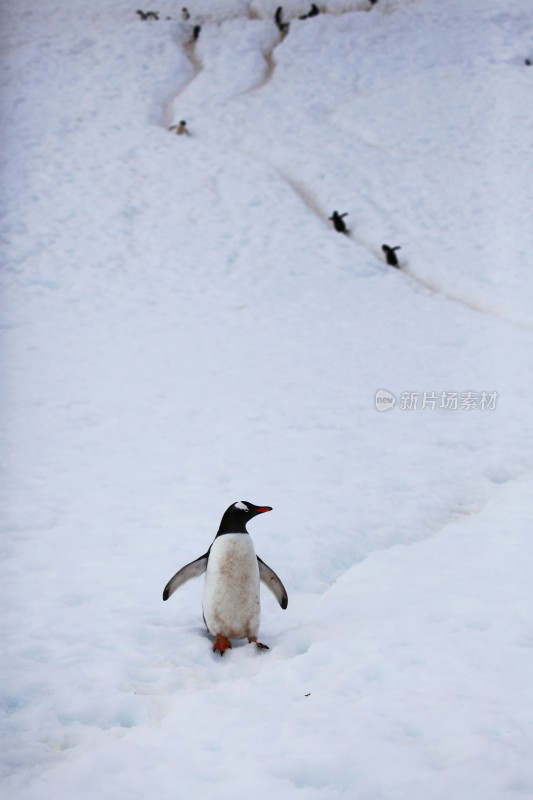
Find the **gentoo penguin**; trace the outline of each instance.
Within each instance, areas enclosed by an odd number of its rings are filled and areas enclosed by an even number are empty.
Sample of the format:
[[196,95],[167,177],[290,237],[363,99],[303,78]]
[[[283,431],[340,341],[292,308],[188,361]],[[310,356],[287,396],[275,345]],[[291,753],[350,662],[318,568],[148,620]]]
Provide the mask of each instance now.
[[269,650],[268,646],[257,641],[260,623],[260,580],[272,591],[282,609],[286,609],[288,604],[287,592],[277,574],[257,556],[250,536],[246,528],[246,523],[256,515],[273,510],[267,506],[258,506],[246,501],[241,501],[232,504],[224,513],[216,537],[206,553],[182,568],[170,579],[163,592],[163,600],[167,600],[177,589],[190,579],[205,574],[203,594],[203,616],[207,629],[215,638],[213,650],[222,656],[227,649],[232,647],[230,639],[247,638],[250,643],[255,643],[258,648]]
[[189,135],[190,137],[190,132],[187,127],[187,124],[185,120],[181,120],[178,125],[173,125],[169,127],[169,131],[175,131],[177,135]]
[[383,243],[382,250],[385,255],[387,264],[394,267],[399,267],[399,263],[395,251],[401,249],[401,246],[390,247],[389,245]]
[[136,13],[140,16],[141,20],[145,21],[149,19],[159,20],[159,12],[155,12],[151,11],[145,12],[141,10],[137,10]]
[[310,11],[306,14],[299,17],[300,20],[305,20],[311,18],[320,14],[320,10],[315,3],[311,3]]
[[334,227],[337,232],[347,233],[348,231],[345,223],[343,218],[348,215],[348,211],[340,215],[337,211],[334,211],[331,217],[327,219],[333,222]]
[[288,22],[283,22],[282,16],[283,14],[283,9],[280,5],[276,10],[274,15],[274,19],[275,23],[279,30],[284,37],[288,32],[290,26]]
[[181,12],[181,16],[184,21],[188,21],[190,18],[190,13],[187,7],[182,7]]

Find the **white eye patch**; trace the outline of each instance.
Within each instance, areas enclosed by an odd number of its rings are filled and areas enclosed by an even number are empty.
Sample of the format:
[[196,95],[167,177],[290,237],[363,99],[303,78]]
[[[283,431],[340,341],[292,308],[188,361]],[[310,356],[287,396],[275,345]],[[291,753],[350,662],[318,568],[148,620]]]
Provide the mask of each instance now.
[[249,510],[247,506],[242,502],[239,501],[234,504],[234,507],[238,509],[243,510],[248,512]]

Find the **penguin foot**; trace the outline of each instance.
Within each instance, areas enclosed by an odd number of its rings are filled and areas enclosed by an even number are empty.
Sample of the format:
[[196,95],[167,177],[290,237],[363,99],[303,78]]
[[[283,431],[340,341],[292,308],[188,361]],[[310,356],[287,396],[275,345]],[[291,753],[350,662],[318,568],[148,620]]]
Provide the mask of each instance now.
[[258,640],[254,637],[248,637],[249,644],[250,643],[254,643],[260,649],[270,650],[269,646],[257,641]]
[[227,649],[231,649],[232,645],[229,639],[224,636],[220,634],[216,636],[216,640],[213,646],[213,652],[220,652],[221,657]]

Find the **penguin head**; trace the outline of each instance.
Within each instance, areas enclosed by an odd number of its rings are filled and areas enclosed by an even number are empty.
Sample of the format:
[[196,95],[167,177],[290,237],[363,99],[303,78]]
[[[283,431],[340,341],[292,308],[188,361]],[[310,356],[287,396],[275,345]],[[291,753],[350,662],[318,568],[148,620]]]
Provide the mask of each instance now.
[[247,501],[238,501],[229,506],[222,518],[217,536],[226,533],[247,533],[246,524],[249,520],[258,515],[272,510],[272,508],[267,506],[258,506]]

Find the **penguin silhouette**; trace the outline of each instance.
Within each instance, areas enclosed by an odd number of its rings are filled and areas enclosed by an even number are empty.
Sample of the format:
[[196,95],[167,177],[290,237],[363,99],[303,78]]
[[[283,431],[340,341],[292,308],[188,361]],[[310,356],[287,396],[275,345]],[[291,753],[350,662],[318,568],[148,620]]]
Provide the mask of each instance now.
[[310,10],[308,13],[299,17],[300,20],[305,20],[309,18],[311,18],[320,14],[320,10],[315,3],[312,3]]
[[334,211],[331,217],[327,218],[333,222],[334,227],[337,232],[348,233],[348,230],[344,221],[344,217],[348,216],[348,212],[340,214],[336,211]]
[[177,125],[173,125],[169,127],[169,131],[175,131],[177,135],[186,135],[190,136],[190,133],[187,127],[187,124],[185,120],[181,120]]
[[289,22],[283,22],[282,16],[283,14],[283,9],[280,5],[276,10],[274,15],[274,19],[275,23],[279,30],[283,35],[287,35],[289,28]]
[[184,21],[186,21],[190,19],[190,13],[187,7],[183,7],[181,10],[181,16]]
[[269,649],[267,645],[257,641],[260,623],[260,582],[264,583],[274,595],[283,610],[288,606],[288,597],[285,588],[276,573],[257,556],[250,536],[246,528],[247,522],[255,516],[273,510],[267,506],[258,506],[246,501],[241,501],[232,504],[225,512],[214,540],[206,553],[180,569],[168,582],[163,591],[163,600],[167,600],[176,590],[189,580],[205,573],[202,605],[204,622],[208,630],[215,639],[213,650],[222,656],[227,649],[232,647],[231,638],[238,639],[246,638],[260,649]]
[[159,14],[160,13],[151,11],[145,12],[141,10],[137,10],[136,12],[143,21],[150,19],[159,20]]
[[401,249],[401,246],[390,247],[389,245],[383,243],[382,250],[385,255],[387,264],[394,267],[399,267],[399,262],[397,257],[395,251]]
[[192,42],[196,42],[198,40],[201,30],[201,26],[196,24],[193,28],[192,33]]

